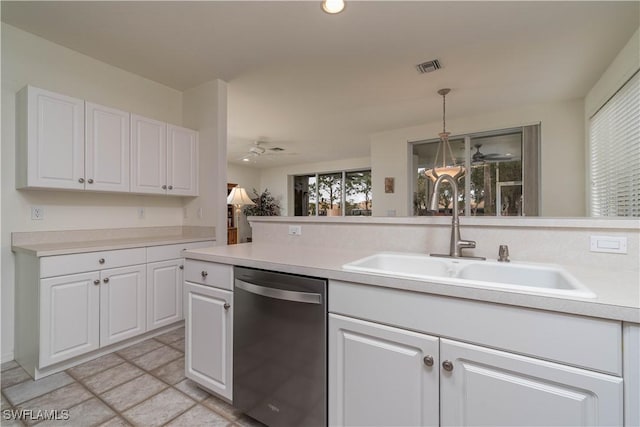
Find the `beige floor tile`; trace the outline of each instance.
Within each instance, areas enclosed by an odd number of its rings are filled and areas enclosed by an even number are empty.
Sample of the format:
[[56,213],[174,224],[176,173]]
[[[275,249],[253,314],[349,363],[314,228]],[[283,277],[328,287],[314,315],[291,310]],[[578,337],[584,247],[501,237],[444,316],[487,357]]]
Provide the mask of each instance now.
[[122,418],[120,417],[115,417],[100,425],[100,427],[128,427],[132,425],[130,424]]
[[193,399],[199,402],[209,397],[210,394],[197,386],[196,383],[188,379],[186,379],[174,385],[175,388],[181,391],[189,396]]
[[153,339],[149,339],[139,343],[126,348],[117,352],[122,357],[126,359],[131,360],[141,356],[145,354],[162,346],[163,344]]
[[167,346],[163,346],[131,361],[143,369],[150,371],[163,365],[180,357],[184,357],[182,353],[174,349]]
[[17,366],[19,367],[3,371],[2,370],[0,383],[1,383],[3,389],[20,383],[31,379],[30,375],[21,367]]
[[106,355],[82,364],[72,368],[67,371],[76,378],[84,378],[98,373],[124,362],[124,360],[115,353],[111,353]]
[[21,421],[12,419],[8,420],[5,420],[3,417],[2,420],[1,426],[4,427],[21,427],[25,425]]
[[3,389],[3,392],[8,401],[14,406],[50,392],[54,390],[74,382],[74,379],[64,372],[59,373],[48,376],[37,381],[31,380]]
[[108,390],[133,379],[144,374],[144,371],[127,362],[116,366],[89,377],[84,378],[82,381],[84,385],[96,394],[100,394]]
[[80,384],[75,382],[73,383],[31,400],[25,402],[17,406],[20,409],[36,411],[41,410],[66,410],[80,403],[93,397],[93,395],[85,388]]
[[19,366],[19,364],[14,360],[8,362],[2,363],[0,367],[2,372],[3,372],[6,370],[13,369]]
[[97,426],[109,419],[113,418],[116,414],[111,409],[98,399],[95,397],[71,408],[70,409],[68,415],[69,416],[68,420],[58,420],[44,421],[38,424],[38,427],[61,426],[83,426],[90,427]]
[[170,427],[225,427],[231,424],[229,420],[201,405],[197,405],[172,421],[165,426]]
[[118,411],[123,411],[139,403],[153,395],[168,387],[166,384],[154,378],[150,374],[146,374],[135,379],[114,388],[100,395],[102,399]]
[[4,410],[9,408],[12,406],[4,396],[4,394],[2,394],[1,397],[1,406],[0,410]]
[[184,338],[177,341],[173,342],[169,344],[171,347],[184,353],[185,345],[185,340]]
[[196,404],[194,401],[176,390],[170,388],[158,394],[123,413],[124,416],[133,424],[147,427],[162,426],[174,417],[185,411],[192,406]]
[[185,372],[184,357],[180,357],[180,358],[153,370],[151,372],[154,376],[158,377],[166,382],[170,384],[175,384],[185,379]]
[[223,415],[230,419],[234,420],[243,414],[240,411],[224,401],[212,395],[211,395],[203,401],[202,400],[202,404],[213,410],[218,413]]
[[184,332],[184,328],[179,328],[174,330],[173,330],[161,335],[155,337],[153,338],[165,344],[172,343],[185,338]]

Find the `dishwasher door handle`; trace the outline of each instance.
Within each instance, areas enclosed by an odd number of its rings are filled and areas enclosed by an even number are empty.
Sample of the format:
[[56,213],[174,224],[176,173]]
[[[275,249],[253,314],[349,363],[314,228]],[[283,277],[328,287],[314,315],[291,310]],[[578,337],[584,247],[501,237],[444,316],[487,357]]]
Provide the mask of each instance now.
[[295,302],[314,304],[322,304],[322,295],[317,293],[312,293],[284,290],[257,285],[236,279],[235,284],[236,287],[251,293],[271,298]]

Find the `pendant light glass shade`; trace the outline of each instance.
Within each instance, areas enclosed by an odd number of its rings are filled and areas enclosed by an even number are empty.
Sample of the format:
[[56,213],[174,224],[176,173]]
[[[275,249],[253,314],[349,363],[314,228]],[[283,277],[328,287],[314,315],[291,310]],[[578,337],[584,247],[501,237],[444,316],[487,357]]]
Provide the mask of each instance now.
[[[456,179],[464,175],[465,169],[463,165],[458,165],[450,145],[449,140],[450,132],[446,132],[446,104],[445,99],[450,90],[449,88],[439,89],[438,94],[443,97],[443,131],[439,135],[440,140],[438,144],[438,148],[436,154],[433,167],[425,171],[425,175],[433,181],[434,181],[441,175],[448,175]],[[447,161],[447,151],[449,154],[449,158]]]

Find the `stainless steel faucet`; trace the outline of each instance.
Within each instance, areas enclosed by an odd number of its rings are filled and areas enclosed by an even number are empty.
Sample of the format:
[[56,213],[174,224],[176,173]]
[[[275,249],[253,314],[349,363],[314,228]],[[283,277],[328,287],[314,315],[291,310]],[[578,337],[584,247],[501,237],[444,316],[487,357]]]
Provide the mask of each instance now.
[[452,188],[453,192],[453,204],[452,223],[449,255],[437,254],[431,254],[431,256],[444,257],[486,259],[482,257],[463,256],[462,250],[466,248],[472,249],[476,247],[476,241],[462,240],[460,236],[458,206],[458,198],[459,192],[457,184],[458,174],[454,177],[443,174],[438,176],[434,169],[434,176],[437,178],[435,182],[430,204],[428,210],[438,212],[438,195],[440,186],[443,181],[448,182]]

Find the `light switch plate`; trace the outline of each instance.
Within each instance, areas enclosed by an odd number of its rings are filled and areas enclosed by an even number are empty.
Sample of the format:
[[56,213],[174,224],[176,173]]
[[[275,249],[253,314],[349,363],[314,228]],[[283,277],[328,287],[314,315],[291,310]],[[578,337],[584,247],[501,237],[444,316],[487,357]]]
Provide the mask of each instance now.
[[593,252],[615,253],[622,254],[627,254],[627,238],[620,236],[590,236],[590,251]]

